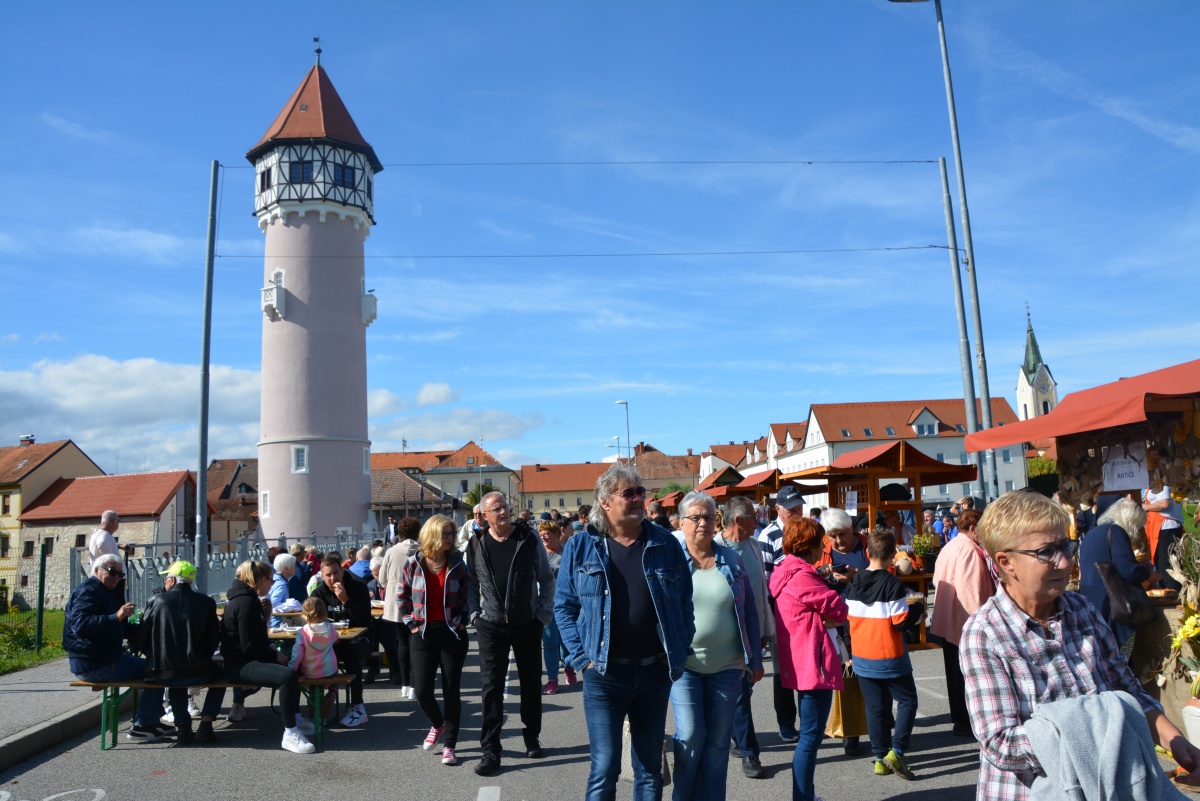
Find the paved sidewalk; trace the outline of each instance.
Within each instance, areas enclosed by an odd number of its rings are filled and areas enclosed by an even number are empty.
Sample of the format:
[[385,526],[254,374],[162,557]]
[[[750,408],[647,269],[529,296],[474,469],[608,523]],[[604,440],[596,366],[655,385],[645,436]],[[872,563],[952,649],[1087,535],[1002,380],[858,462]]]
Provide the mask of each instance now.
[[56,744],[80,731],[99,725],[99,710],[100,694],[85,688],[73,688],[68,685],[75,679],[69,669],[68,660],[64,658],[31,668],[0,676],[0,755],[0,771],[13,762]]

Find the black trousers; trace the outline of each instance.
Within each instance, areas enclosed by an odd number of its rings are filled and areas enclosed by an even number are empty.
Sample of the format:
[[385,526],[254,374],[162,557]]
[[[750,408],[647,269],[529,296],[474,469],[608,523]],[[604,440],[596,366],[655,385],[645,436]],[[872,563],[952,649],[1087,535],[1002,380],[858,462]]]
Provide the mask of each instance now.
[[362,668],[371,649],[371,644],[368,638],[361,636],[352,640],[338,640],[334,645],[334,651],[338,660],[352,679],[350,686],[351,704],[356,705],[363,704],[363,685]]
[[[461,676],[468,649],[467,631],[453,633],[445,623],[427,623],[423,636],[419,633],[410,635],[413,680],[416,700],[434,728],[444,726],[443,740],[446,747],[456,748],[461,716]],[[440,666],[443,708],[439,708],[434,693],[434,680]]]
[[299,710],[300,691],[298,685],[298,674],[286,665],[266,662],[249,662],[235,669],[226,666],[226,674],[231,680],[266,687],[274,687],[278,689],[281,714],[285,727],[294,726],[296,714]]
[[412,675],[410,656],[410,632],[404,624],[380,619],[377,621],[379,641],[389,662],[389,678],[392,683],[402,686],[414,686]]
[[501,733],[503,718],[503,693],[510,649],[516,663],[520,689],[520,716],[523,726],[523,735],[526,745],[530,745],[540,737],[542,709],[541,678],[541,646],[542,624],[537,621],[522,625],[499,624],[478,620],[476,624],[478,635],[478,647],[482,680],[482,721],[480,743],[483,752],[499,758],[501,751]]
[[959,661],[959,647],[943,640],[942,648],[951,721],[954,729],[961,732],[971,732],[971,726],[965,696],[965,681]]

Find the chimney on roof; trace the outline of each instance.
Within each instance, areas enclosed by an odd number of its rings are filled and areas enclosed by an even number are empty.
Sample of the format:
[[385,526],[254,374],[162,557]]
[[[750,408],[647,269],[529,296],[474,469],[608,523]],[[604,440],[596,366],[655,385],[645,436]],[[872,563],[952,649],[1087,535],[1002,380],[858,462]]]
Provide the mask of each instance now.
[[535,466],[535,472],[537,472],[541,471],[542,467],[541,467],[540,463],[536,463]]
[[35,444],[35,434],[27,434],[20,437],[19,442],[21,447],[27,447]]
[[688,448],[687,451],[687,456],[693,456],[693,453],[692,448]]

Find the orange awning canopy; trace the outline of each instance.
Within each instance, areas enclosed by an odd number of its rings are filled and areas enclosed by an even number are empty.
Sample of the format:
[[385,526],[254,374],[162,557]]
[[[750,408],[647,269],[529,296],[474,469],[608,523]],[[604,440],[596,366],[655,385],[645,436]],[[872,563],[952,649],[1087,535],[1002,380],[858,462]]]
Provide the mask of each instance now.
[[1200,392],[1200,359],[1178,365],[1069,394],[1049,414],[1012,424],[967,435],[965,439],[966,451],[974,452],[1052,437],[1056,437],[1147,421],[1147,412],[1189,411]]

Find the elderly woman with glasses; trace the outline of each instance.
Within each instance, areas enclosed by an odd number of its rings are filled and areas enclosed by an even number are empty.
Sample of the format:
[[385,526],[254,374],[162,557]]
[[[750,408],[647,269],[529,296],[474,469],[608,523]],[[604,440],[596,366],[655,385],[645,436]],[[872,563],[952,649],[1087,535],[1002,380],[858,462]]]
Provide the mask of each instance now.
[[734,713],[744,673],[748,672],[750,682],[755,683],[763,676],[760,629],[753,591],[744,562],[730,547],[714,543],[716,512],[714,498],[702,492],[690,492],[680,503],[681,534],[692,580],[695,630],[682,676],[672,685],[670,697],[675,719],[674,749],[675,767],[674,801],[696,801],[725,798],[729,747]]
[[[1140,775],[1146,784],[1147,796],[1153,784],[1159,792],[1165,782],[1150,741],[1169,751],[1190,774],[1183,783],[1200,787],[1200,753],[1164,715],[1161,705],[1146,693],[1129,668],[1109,627],[1084,595],[1065,592],[1079,542],[1068,538],[1069,515],[1060,505],[1034,492],[1010,492],[988,506],[978,525],[978,538],[1000,573],[1001,587],[965,624],[960,645],[960,663],[965,677],[967,706],[975,735],[982,745],[977,799],[1026,799],[1035,795],[1034,782],[1066,779],[1061,757],[1069,753],[1092,755],[1092,775],[1073,779],[1103,788],[1106,770],[1120,763],[1120,776]],[[1060,750],[1055,734],[1061,716],[1069,716],[1071,746]],[[1099,753],[1100,737],[1116,748]],[[1090,735],[1123,731],[1123,736]],[[1071,761],[1070,768],[1080,769],[1080,762]]]

